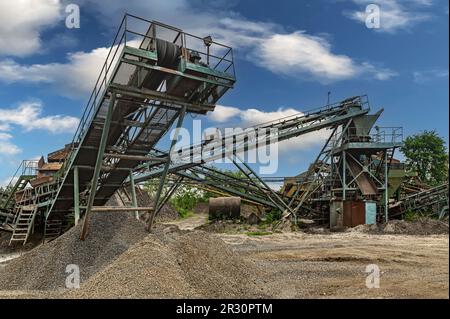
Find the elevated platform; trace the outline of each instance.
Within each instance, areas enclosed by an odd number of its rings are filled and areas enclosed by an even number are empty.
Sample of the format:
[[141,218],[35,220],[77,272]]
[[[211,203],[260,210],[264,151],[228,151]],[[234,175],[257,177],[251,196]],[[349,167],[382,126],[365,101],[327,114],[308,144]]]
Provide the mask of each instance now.
[[36,184],[32,194],[18,204],[24,206],[33,203],[44,216],[46,224],[55,224],[73,217],[74,212],[76,223],[84,213],[87,217],[92,207],[103,206],[135,168],[146,160],[151,160],[151,151],[166,134],[177,120],[181,126],[185,113],[205,114],[214,110],[216,102],[235,84],[233,54],[231,48],[213,41],[212,37],[201,38],[167,25],[126,14],[123,19],[80,121],[63,166],[50,180]]
[[[95,193],[92,205],[103,206],[129,175],[131,171],[143,161],[139,156],[147,155],[152,149],[169,130],[182,113],[187,112],[203,114],[214,110],[215,104],[235,82],[231,48],[193,36],[175,28],[160,23],[126,15],[123,20],[73,141],[74,147],[60,174],[59,188],[51,207],[48,212],[48,216],[60,213],[67,214],[74,206],[74,184],[81,192]],[[225,53],[221,57],[210,54],[212,48]],[[70,173],[75,167],[79,170],[78,179],[74,181],[74,174]],[[195,49],[187,47],[188,39]]]

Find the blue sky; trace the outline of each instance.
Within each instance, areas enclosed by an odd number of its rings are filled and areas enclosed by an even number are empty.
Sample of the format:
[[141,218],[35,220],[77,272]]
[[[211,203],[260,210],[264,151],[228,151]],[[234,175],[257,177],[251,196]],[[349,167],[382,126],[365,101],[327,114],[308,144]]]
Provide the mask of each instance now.
[[[256,119],[267,120],[324,105],[329,90],[333,101],[360,94],[368,94],[373,110],[386,109],[379,121],[380,126],[403,126],[405,136],[425,130],[435,130],[448,141],[449,79],[448,0],[344,0],[314,1],[198,0],[132,0],[128,1],[60,0],[32,0],[19,2],[0,0],[0,150],[0,183],[10,178],[22,159],[36,158],[69,143],[109,46],[125,11],[180,27],[193,34],[206,35],[211,33],[216,40],[234,46],[237,80],[235,88],[224,96],[215,114],[205,117],[202,123],[204,127],[214,126],[249,125]],[[320,149],[327,134],[320,132],[280,145],[280,161],[277,176],[294,175],[305,169]],[[381,24],[379,29],[368,29],[365,23],[365,12],[367,4],[377,4],[381,11]],[[81,22],[80,29],[67,29],[65,7],[71,3],[79,5]],[[188,128],[192,119],[188,116]]]

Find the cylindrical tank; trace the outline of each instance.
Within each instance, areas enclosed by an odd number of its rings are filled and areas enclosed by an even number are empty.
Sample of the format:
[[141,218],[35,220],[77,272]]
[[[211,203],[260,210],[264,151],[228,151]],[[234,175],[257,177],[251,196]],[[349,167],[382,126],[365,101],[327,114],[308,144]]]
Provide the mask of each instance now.
[[241,197],[218,197],[216,198],[209,198],[209,219],[235,219],[240,217]]

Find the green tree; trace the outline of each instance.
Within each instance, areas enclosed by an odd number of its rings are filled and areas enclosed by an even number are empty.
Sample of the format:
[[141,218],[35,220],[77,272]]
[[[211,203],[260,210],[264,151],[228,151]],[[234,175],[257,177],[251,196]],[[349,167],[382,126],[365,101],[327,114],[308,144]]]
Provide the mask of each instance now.
[[407,137],[404,142],[404,146],[401,148],[401,152],[405,155],[407,168],[411,171],[416,171],[421,180],[426,183],[432,185],[437,185],[447,180],[448,176],[448,155],[444,140],[434,131],[424,131],[424,132],[411,136]]

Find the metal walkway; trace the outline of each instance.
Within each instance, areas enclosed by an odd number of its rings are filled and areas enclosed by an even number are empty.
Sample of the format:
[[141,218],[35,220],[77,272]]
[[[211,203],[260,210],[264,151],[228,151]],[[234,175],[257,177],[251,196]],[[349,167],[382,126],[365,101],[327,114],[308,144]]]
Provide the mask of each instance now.
[[77,224],[81,216],[85,216],[81,238],[85,238],[88,228],[89,215],[95,206],[103,206],[130,175],[132,170],[144,162],[156,160],[160,163],[167,162],[169,158],[151,158],[151,151],[177,120],[177,126],[181,126],[185,113],[205,114],[213,110],[217,101],[234,85],[235,79],[232,49],[209,38],[200,38],[159,22],[151,21],[127,14],[123,19],[97,81],[72,142],[70,153],[62,168],[53,178],[52,183],[35,189],[33,196],[38,208],[44,212],[46,225],[58,224],[74,215]]

